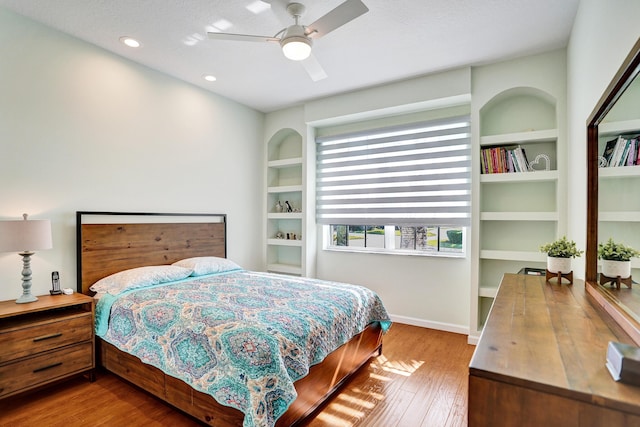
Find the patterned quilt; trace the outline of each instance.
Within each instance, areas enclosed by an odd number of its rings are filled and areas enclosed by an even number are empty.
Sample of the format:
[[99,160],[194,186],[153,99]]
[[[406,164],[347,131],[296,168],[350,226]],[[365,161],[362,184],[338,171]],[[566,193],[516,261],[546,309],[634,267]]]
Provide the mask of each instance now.
[[115,297],[110,296],[99,299],[96,312],[96,333],[106,341],[175,377],[183,380],[198,390],[210,394],[221,404],[236,408],[245,414],[244,426],[273,426],[297,396],[293,383],[307,374],[311,365],[319,363],[329,354],[373,322],[381,322],[385,331],[390,325],[389,317],[378,296],[367,288],[333,282],[241,270],[225,273],[198,277],[162,285],[128,291]]

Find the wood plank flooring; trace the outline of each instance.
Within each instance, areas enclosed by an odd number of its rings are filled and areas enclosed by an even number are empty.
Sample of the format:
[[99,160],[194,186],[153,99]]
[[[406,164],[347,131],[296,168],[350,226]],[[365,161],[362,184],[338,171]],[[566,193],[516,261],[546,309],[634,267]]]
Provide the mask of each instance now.
[[[384,338],[383,353],[360,371],[306,426],[313,427],[418,427],[467,426],[467,398],[468,366],[475,347],[466,343],[467,336],[395,323]],[[196,421],[109,373],[99,371],[95,383],[89,383],[85,378],[76,378],[37,392],[0,400],[0,425],[8,427],[37,426],[57,427],[92,426],[129,426],[133,427],[198,426]]]

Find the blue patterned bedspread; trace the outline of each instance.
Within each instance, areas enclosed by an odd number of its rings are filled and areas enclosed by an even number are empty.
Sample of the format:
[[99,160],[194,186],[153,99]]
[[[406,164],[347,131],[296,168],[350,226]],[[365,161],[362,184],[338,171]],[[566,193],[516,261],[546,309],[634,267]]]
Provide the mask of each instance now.
[[389,317],[378,296],[367,288],[333,282],[241,270],[221,274],[205,276],[126,292],[115,297],[108,295],[99,300],[96,312],[96,333],[106,341],[175,377],[183,380],[198,390],[212,395],[219,403],[239,409],[245,414],[244,426],[273,426],[297,396],[293,383],[307,374],[310,366],[319,363],[331,352],[360,332],[372,322],[381,322],[385,331],[390,325]]

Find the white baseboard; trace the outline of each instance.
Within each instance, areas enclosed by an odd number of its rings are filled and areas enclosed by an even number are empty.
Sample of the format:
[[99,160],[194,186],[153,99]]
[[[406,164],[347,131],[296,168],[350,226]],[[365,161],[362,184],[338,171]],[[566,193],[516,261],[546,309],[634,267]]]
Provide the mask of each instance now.
[[465,326],[432,321],[404,316],[394,315],[390,315],[392,321],[395,322],[404,324],[449,332],[456,333],[469,336],[469,328]]

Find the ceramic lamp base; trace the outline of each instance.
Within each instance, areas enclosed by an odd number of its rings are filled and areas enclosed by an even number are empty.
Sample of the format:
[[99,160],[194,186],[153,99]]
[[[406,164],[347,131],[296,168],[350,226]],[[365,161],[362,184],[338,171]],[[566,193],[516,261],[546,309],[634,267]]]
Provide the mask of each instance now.
[[20,304],[25,303],[29,303],[37,301],[37,297],[33,296],[31,293],[31,276],[32,272],[30,266],[30,258],[35,252],[25,251],[18,254],[23,257],[22,283],[23,293],[15,302]]

